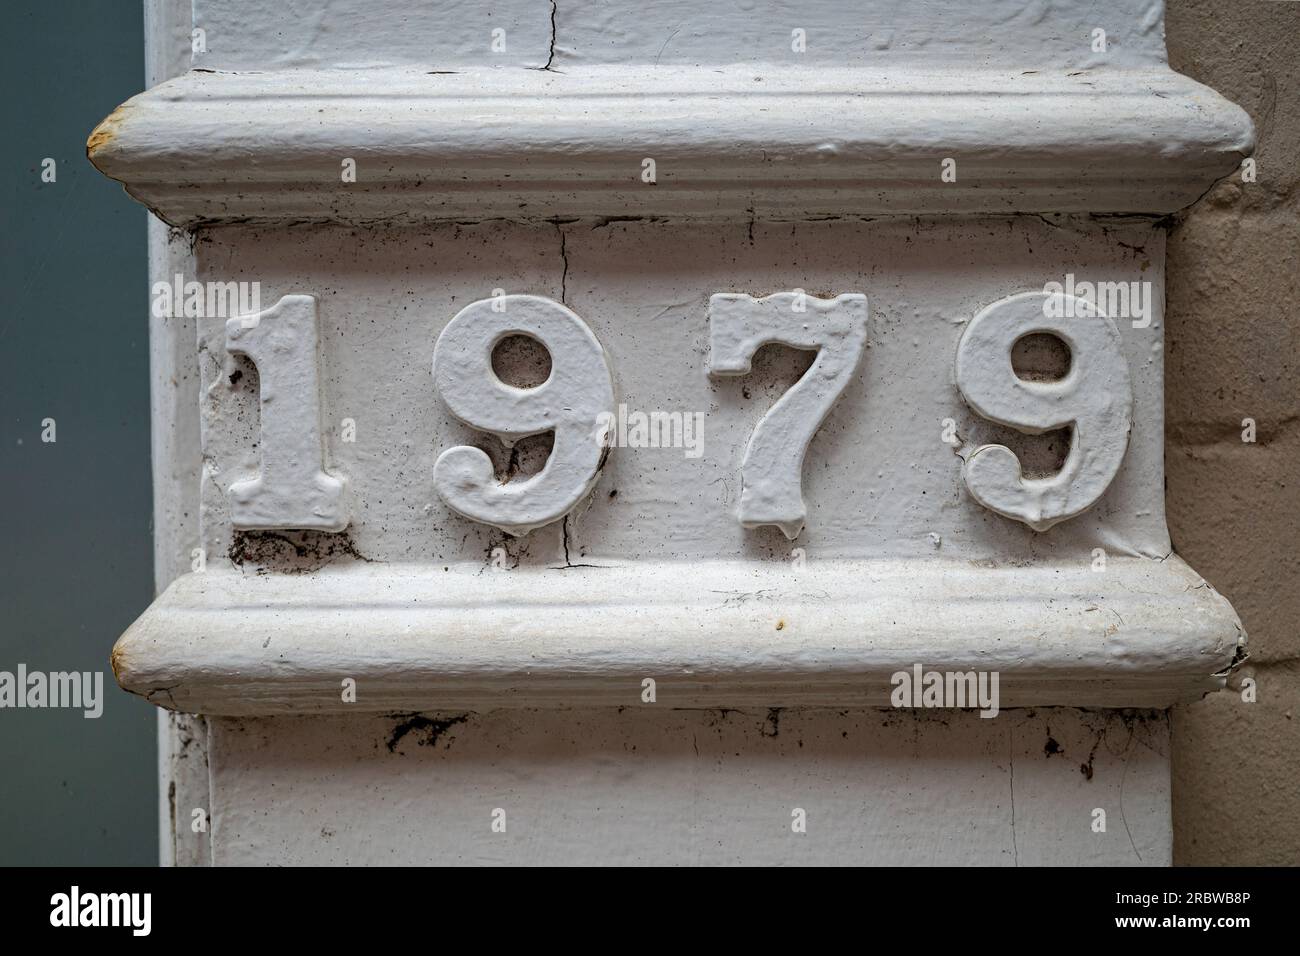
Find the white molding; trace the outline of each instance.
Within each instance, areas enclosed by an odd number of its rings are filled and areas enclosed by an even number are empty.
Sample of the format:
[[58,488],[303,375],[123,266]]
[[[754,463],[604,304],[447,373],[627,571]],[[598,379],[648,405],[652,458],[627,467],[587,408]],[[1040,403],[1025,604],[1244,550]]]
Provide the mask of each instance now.
[[[984,69],[763,69],[735,65],[716,68],[582,67],[567,73],[527,69],[473,69],[442,75],[407,69],[186,74],[134,97],[102,122],[87,141],[90,160],[166,221],[182,227],[237,221],[411,221],[470,218],[552,219],[569,216],[653,216],[801,218],[890,214],[1121,213],[1166,214],[1188,205],[1236,167],[1253,146],[1252,126],[1244,111],[1206,87],[1163,67],[1059,73]],[[657,184],[641,182],[641,161],[656,158]],[[941,160],[957,159],[957,182],[941,182]],[[341,182],[342,159],[357,160],[357,182]]]
[[[999,671],[1001,706],[1165,707],[1222,687],[1245,634],[1229,604],[1175,555],[1165,559],[1113,558],[1100,574],[1087,561],[995,566],[959,561],[811,561],[799,572],[784,563],[690,562],[497,571],[475,566],[347,565],[304,575],[209,572],[187,574],[172,585],[121,638],[112,654],[120,685],[166,708],[215,715],[487,709],[503,706],[639,705],[643,678],[657,681],[657,707],[888,706],[890,675],[919,663],[927,669]],[[342,681],[356,679],[357,702],[342,703]]]

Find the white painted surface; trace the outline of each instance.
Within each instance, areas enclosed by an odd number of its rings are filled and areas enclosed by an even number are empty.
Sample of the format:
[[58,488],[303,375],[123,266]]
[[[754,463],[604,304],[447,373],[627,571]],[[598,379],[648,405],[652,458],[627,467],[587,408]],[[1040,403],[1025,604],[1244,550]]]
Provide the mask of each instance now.
[[[570,561],[739,559],[790,562],[792,545],[775,528],[744,529],[736,519],[742,461],[757,423],[802,373],[807,356],[768,347],[742,379],[709,377],[709,297],[719,292],[870,290],[872,316],[864,361],[810,444],[802,483],[809,516],[798,543],[811,559],[946,557],[983,561],[1058,559],[1089,563],[1093,549],[1160,559],[1171,551],[1163,519],[1162,366],[1163,319],[1157,294],[1151,327],[1120,329],[1134,393],[1134,427],[1122,467],[1097,506],[1041,535],[989,511],[968,495],[955,446],[943,442],[945,418],[971,443],[1005,443],[1040,466],[1055,461],[1050,444],[989,423],[969,408],[954,383],[954,360],[964,328],[980,310],[1012,293],[1037,289],[1072,272],[1101,280],[1161,282],[1164,234],[1147,223],[1022,217],[992,221],[681,224],[650,222],[440,225],[422,229],[226,228],[209,231],[197,250],[199,279],[261,281],[264,300],[295,293],[314,294],[320,303],[323,415],[330,467],[349,477],[354,495],[350,540],[357,552],[374,561],[487,564],[493,547],[505,547],[511,564],[544,567],[564,562],[566,532]],[[438,395],[429,371],[435,341],[460,309],[499,288],[561,300],[583,320],[606,351],[621,403],[630,409],[704,412],[703,454],[691,459],[679,448],[614,448],[593,495],[567,522],[539,528],[518,544],[447,509],[433,482],[435,461],[449,446],[481,445],[505,472],[510,457],[486,435],[461,423]],[[233,545],[223,484],[256,474],[260,465],[257,393],[224,348],[224,319],[199,320],[207,468],[218,480],[203,483],[204,541],[210,565],[220,565]],[[356,442],[339,441],[339,421],[356,421]]]
[[[986,64],[1013,61],[1027,69],[1049,66],[1063,72],[1164,64],[1163,0],[1038,0],[1032,4],[1019,0],[884,0],[847,4],[840,0],[741,0],[731,3],[667,0],[646,4],[631,0],[367,0],[363,3],[304,6],[290,3],[251,4],[245,0],[195,0],[194,23],[206,29],[206,50],[192,58],[196,67],[221,71],[321,68],[364,70],[400,65],[432,70],[456,70],[485,65],[568,71],[585,65],[638,64],[671,70],[681,66],[752,63],[783,70],[795,65],[889,67],[901,64]],[[1093,29],[1107,30],[1107,52],[1093,51]],[[506,49],[494,51],[492,29],[505,30]],[[796,53],[792,30],[805,30],[805,50]]]
[[[220,719],[212,721],[213,857],[216,865],[586,864],[919,865],[1170,865],[1168,727],[1165,716],[1051,709],[1009,712],[992,721],[971,714],[916,716],[876,711],[674,711],[641,704],[626,709],[433,714],[426,717]],[[805,810],[806,833],[793,833],[794,809]],[[495,810],[504,811],[505,832],[492,832]],[[1093,832],[1097,809],[1105,811],[1106,832]]]
[[234,482],[229,489],[232,527],[243,530],[311,529],[342,532],[349,520],[344,500],[346,481],[323,468],[324,446],[321,431],[319,337],[316,299],[312,296],[289,295],[264,311],[232,317],[225,321],[225,347],[229,354],[247,356],[257,368],[260,427],[260,467],[257,476]]
[[[150,317],[151,445],[155,593],[161,593],[178,575],[190,569],[199,545],[198,499],[201,458],[199,414],[199,380],[194,319],[182,316]],[[210,858],[208,834],[196,834],[177,816],[176,807],[207,806],[209,792],[206,759],[206,729],[198,731],[203,719],[160,709],[158,713],[159,839],[160,865],[206,865]],[[144,4],[146,81],[149,87],[180,74],[189,67],[190,0],[149,0]],[[148,217],[149,283],[171,282],[174,275],[194,273],[189,240],[152,216]]]
[[[1026,477],[1017,455],[1003,445],[981,445],[964,453],[963,478],[975,499],[997,513],[1019,520],[1040,533],[1087,510],[1101,498],[1121,467],[1132,429],[1133,389],[1122,340],[1114,320],[1074,298],[1039,292],[1018,294],[994,303],[974,317],[964,331],[956,354],[956,382],[964,398],[982,417],[1031,435],[1065,427],[1070,428],[1070,449],[1059,471],[1047,478]],[[1040,333],[1052,335],[1069,349],[1069,371],[1057,382],[1020,379],[1013,368],[1012,347],[1024,337]],[[1048,316],[1048,311],[1066,315],[1059,303],[1068,298],[1068,317]]]
[[[203,361],[206,469],[202,506],[208,569],[155,608],[118,653],[119,674],[128,686],[176,706],[245,714],[337,705],[340,679],[363,675],[383,688],[371,705],[405,709],[451,698],[471,706],[529,693],[520,668],[545,661],[545,699],[619,700],[620,690],[600,681],[638,679],[658,660],[678,676],[708,663],[721,674],[717,692],[691,698],[698,705],[734,706],[768,692],[787,704],[815,700],[879,702],[879,681],[916,659],[1003,667],[1020,702],[1159,707],[1219,685],[1241,636],[1234,614],[1196,577],[1174,569],[1163,519],[1159,299],[1149,326],[1116,329],[1133,388],[1134,427],[1120,470],[1095,506],[1041,535],[982,506],[964,487],[963,460],[943,438],[946,418],[963,438],[1012,445],[1025,461],[1049,462],[1055,452],[997,429],[968,407],[955,383],[954,360],[966,324],[987,305],[1074,272],[1120,282],[1160,275],[1161,235],[1147,224],[1020,221],[753,225],[679,225],[668,223],[462,226],[409,230],[219,230],[201,245],[200,274],[218,262],[223,279],[260,279],[266,295],[313,289],[321,301],[325,417],[356,419],[357,442],[331,441],[330,458],[351,479],[357,506],[346,538],[233,534],[223,482],[259,468],[257,396],[230,358]],[[427,371],[441,323],[497,286],[564,296],[603,347],[625,403],[634,408],[705,409],[702,456],[671,448],[615,448],[592,495],[564,519],[514,541],[446,506],[435,487],[435,461],[450,446],[475,444],[506,460],[446,407]],[[873,290],[868,356],[810,445],[802,481],[810,516],[796,552],[776,528],[745,529],[735,518],[743,460],[756,424],[803,370],[783,357],[735,382],[708,377],[708,301],[717,289],[788,288]],[[224,342],[225,320],[201,319],[201,343]],[[482,359],[509,322],[482,335]]]
[[[195,68],[221,71],[274,70],[317,68],[364,71],[395,65],[417,66],[429,70],[448,70],[491,62],[494,66],[542,69],[550,58],[553,9],[549,0],[367,0],[357,3],[251,3],[246,0],[194,0],[193,23],[205,30],[204,49],[192,55]],[[493,30],[505,31],[493,51]]]
[[708,367],[711,376],[747,376],[753,369],[752,357],[762,346],[774,343],[816,352],[811,367],[757,423],[741,464],[741,490],[738,512],[743,527],[754,528],[770,524],[779,527],[788,538],[796,539],[803,527],[807,511],[802,492],[802,472],[809,443],[860,366],[867,339],[869,314],[867,297],[859,293],[845,293],[826,301],[801,292],[781,293],[757,299],[747,295],[715,294],[709,298],[710,344]]
[[[1175,556],[1162,561],[1113,558],[1101,574],[1084,562],[982,564],[939,559],[871,562],[811,559],[800,569],[772,561],[615,562],[495,571],[486,566],[361,565],[297,574],[208,572],[183,576],[118,643],[113,662],[120,683],[163,707],[214,714],[263,714],[553,705],[624,705],[637,701],[646,677],[658,681],[660,701],[678,707],[798,706],[887,706],[891,675],[920,662],[933,669],[1000,671],[1002,705],[1165,706],[1218,689],[1244,635],[1230,605]],[[354,701],[339,690],[347,678],[357,682]]]
[[[564,517],[591,492],[609,448],[599,426],[605,417],[614,415],[614,384],[604,350],[585,322],[562,304],[538,295],[502,295],[472,303],[452,318],[439,337],[433,354],[433,375],[438,392],[457,419],[474,429],[492,433],[510,449],[520,439],[551,433],[554,443],[539,472],[524,480],[497,481],[490,456],[480,449],[462,444],[441,452],[434,466],[434,484],[443,500],[457,514],[498,527],[517,537]],[[523,388],[502,382],[493,371],[493,350],[502,341],[518,334],[538,342],[550,355],[549,377],[535,387]]]
[[[1163,517],[1162,374],[1163,232],[1150,220],[1083,213],[1168,213],[1192,201],[1250,150],[1253,132],[1240,109],[1165,67],[1157,1],[1014,3],[755,4],[741,14],[708,4],[509,3],[504,7],[336,3],[300,19],[278,5],[197,0],[208,46],[191,72],[123,105],[90,138],[91,160],[170,222],[195,228],[194,279],[260,281],[264,297],[313,296],[319,301],[321,435],[325,457],[355,492],[348,533],[238,531],[224,489],[259,473],[260,417],[247,362],[226,350],[224,316],[197,320],[202,429],[201,548],[207,570],[181,579],[130,631],[114,657],[124,683],[165,706],[277,718],[210,717],[210,763],[166,757],[180,800],[202,800],[194,771],[206,772],[215,822],[210,847],[174,846],[183,862],[555,861],[784,862],[790,782],[811,792],[806,857],[817,862],[1168,862],[1168,767],[1162,724],[1134,747],[1098,727],[1124,718],[1064,709],[941,718],[861,709],[884,701],[889,667],[1002,667],[1008,703],[1161,706],[1220,684],[1242,634],[1231,609],[1171,554]],[[483,447],[501,476],[528,479],[548,457],[522,439],[515,458],[449,410],[429,374],[433,343],[457,311],[497,290],[561,302],[603,347],[620,404],[703,413],[706,441],[695,459],[676,449],[614,448],[590,493],[562,518],[513,539],[448,507],[434,486],[436,456],[457,444]],[[947,429],[976,446],[1006,444],[1031,470],[1053,469],[1061,450],[984,419],[963,400],[953,363],[964,328],[990,304],[1074,274],[1096,281],[1151,281],[1152,323],[1117,330],[1132,389],[1132,432],[1118,469],[1094,505],[1040,534],[971,497]],[[759,297],[787,289],[866,293],[872,305],[864,360],[808,446],[801,482],[807,517],[795,551],[779,530],[737,522],[743,457],[757,422],[806,370],[795,357],[763,348],[742,380],[708,379],[708,298],[719,293]],[[468,747],[387,751],[396,720],[357,711],[410,708],[465,720]],[[706,743],[700,731],[734,718],[707,711],[634,710],[650,668],[667,669],[659,701],[754,708],[747,727]],[[481,842],[498,793],[535,828],[521,842]],[[1118,800],[1124,840],[1091,832],[1091,812]],[[1094,776],[1064,765],[1042,739],[1050,716],[1053,739]],[[180,442],[167,444],[170,474],[194,468]],[[482,52],[498,18],[506,18],[506,52]],[[1096,25],[1114,42],[1107,57],[1088,49]],[[342,678],[359,676],[357,704],[340,699]],[[824,814],[840,821],[836,840],[815,828]],[[163,401],[156,428],[184,416]],[[342,419],[355,421],[356,441],[338,438]],[[803,709],[843,701],[844,713]]]
[[[1247,114],[1207,88],[1162,67],[1076,75],[1013,64],[987,69],[786,69],[608,66],[559,72],[479,68],[445,75],[419,70],[188,74],[131,99],[101,124],[88,144],[90,161],[169,222],[190,227],[209,222],[296,220],[353,222],[651,216],[792,219],[871,215],[1042,212],[1170,213],[1196,200],[1210,183],[1236,169],[1254,141]],[[653,186],[640,177],[647,157],[657,163]],[[956,181],[940,178],[944,159],[956,160]],[[356,182],[342,180],[341,162],[356,161]]]

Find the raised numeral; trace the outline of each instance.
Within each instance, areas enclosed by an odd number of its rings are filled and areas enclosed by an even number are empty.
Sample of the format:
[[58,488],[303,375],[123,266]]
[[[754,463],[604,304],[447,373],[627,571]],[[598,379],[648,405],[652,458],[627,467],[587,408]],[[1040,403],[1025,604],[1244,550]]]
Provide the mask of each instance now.
[[260,383],[261,435],[261,472],[254,478],[235,482],[229,489],[232,523],[235,528],[248,530],[303,529],[342,531],[350,520],[344,505],[345,480],[325,472],[320,422],[320,381],[316,298],[306,295],[287,295],[266,311],[230,318],[226,324],[226,350],[246,356],[257,366]]
[[[1071,448],[1059,473],[1044,479],[1023,478],[1019,460],[1008,447],[983,444],[965,457],[964,480],[972,496],[990,510],[1023,522],[1040,532],[1087,509],[1101,497],[1117,473],[1126,452],[1132,417],[1132,386],[1120,335],[1113,321],[1085,301],[1074,297],[1070,307],[1044,308],[1049,297],[1067,298],[1060,293],[1031,292],[1010,296],[985,308],[971,321],[960,340],[956,362],[956,383],[969,406],[982,417],[1032,435],[1072,425]],[[1071,367],[1061,380],[1045,382],[1021,380],[1012,369],[1011,348],[1024,336],[1041,332],[1059,337],[1071,349]]]
[[800,475],[808,445],[857,369],[867,341],[868,300],[861,294],[843,294],[827,301],[795,291],[758,299],[742,294],[713,294],[709,307],[710,340],[709,375],[734,376],[750,373],[753,354],[766,343],[778,343],[800,349],[816,349],[818,354],[806,373],[778,401],[756,426],[742,462],[739,518],[746,528],[776,524],[790,540],[799,535],[807,518]]
[[[445,450],[435,462],[434,485],[451,510],[519,536],[563,517],[592,489],[607,450],[600,424],[614,413],[613,381],[603,349],[587,325],[565,305],[534,295],[510,295],[472,303],[459,312],[441,333],[434,350],[433,373],[436,388],[454,416],[473,428],[496,435],[507,445],[533,435],[554,432],[551,454],[541,471],[524,481],[497,482],[489,456],[480,449],[461,445]],[[536,388],[518,388],[499,381],[492,367],[492,351],[503,338],[521,334],[538,340],[550,353],[552,366],[549,378]]]

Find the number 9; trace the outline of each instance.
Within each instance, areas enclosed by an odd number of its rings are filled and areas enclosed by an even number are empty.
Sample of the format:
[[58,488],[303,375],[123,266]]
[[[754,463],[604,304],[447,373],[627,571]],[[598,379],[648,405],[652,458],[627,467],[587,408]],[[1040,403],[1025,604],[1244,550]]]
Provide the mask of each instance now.
[[[1026,524],[1040,532],[1089,508],[1101,497],[1117,473],[1126,452],[1132,421],[1132,384],[1116,324],[1087,301],[1057,293],[1030,292],[1011,296],[988,306],[973,318],[960,339],[956,361],[956,383],[967,404],[982,417],[1032,435],[1072,425],[1071,448],[1059,473],[1044,479],[1026,479],[1014,453],[1003,445],[982,445],[966,456],[962,474],[972,496],[985,507]],[[1071,368],[1059,381],[1043,382],[1021,380],[1012,368],[1011,349],[1020,338],[1041,331],[1061,338],[1071,350]]]
[[[517,537],[563,517],[593,488],[608,447],[599,425],[613,416],[614,386],[603,348],[585,323],[565,305],[534,295],[510,295],[471,303],[459,312],[443,330],[434,349],[433,374],[435,385],[451,412],[468,426],[497,435],[507,445],[533,435],[554,432],[554,445],[543,470],[523,481],[497,482],[489,456],[479,448],[459,446],[444,450],[435,463],[433,484],[448,506],[463,516],[498,527]],[[492,369],[492,351],[501,340],[516,333],[536,339],[550,352],[552,367],[548,380],[534,388],[519,388],[501,382]]]

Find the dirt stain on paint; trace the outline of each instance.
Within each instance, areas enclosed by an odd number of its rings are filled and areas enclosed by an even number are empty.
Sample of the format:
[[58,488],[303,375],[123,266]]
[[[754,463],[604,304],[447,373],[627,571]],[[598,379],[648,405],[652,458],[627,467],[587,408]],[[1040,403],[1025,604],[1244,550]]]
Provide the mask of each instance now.
[[[387,742],[387,747],[390,753],[396,753],[399,743],[408,735],[414,733],[420,735],[415,742],[421,746],[435,747],[440,738],[452,727],[466,722],[471,714],[465,714],[441,718],[435,718],[420,714],[400,715]],[[449,749],[450,739],[444,749]]]
[[761,730],[762,735],[766,737],[775,737],[779,736],[779,726],[782,708],[769,708],[767,715],[766,720]]
[[360,553],[349,532],[291,531],[235,531],[227,554],[233,564],[240,568],[251,565],[261,574],[271,571],[290,574],[301,574],[316,571],[340,557],[369,562],[373,560]]

